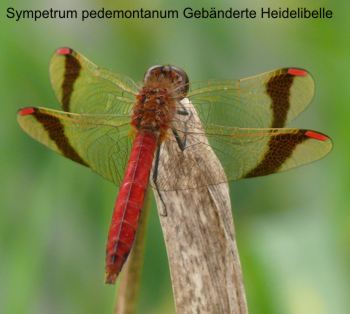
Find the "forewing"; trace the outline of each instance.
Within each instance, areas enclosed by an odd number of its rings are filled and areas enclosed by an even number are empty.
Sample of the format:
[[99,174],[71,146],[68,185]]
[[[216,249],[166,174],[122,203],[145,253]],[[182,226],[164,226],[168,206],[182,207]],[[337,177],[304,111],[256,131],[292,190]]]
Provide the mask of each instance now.
[[43,108],[28,107],[19,110],[18,115],[18,121],[23,130],[35,139],[56,152],[72,160],[89,167],[103,177],[117,184],[121,182],[124,173],[124,169],[127,162],[131,146],[129,117],[124,117],[113,115],[97,115],[69,113]]
[[252,128],[282,128],[290,121],[296,117],[303,111],[313,98],[314,92],[314,82],[311,75],[305,70],[293,68],[283,68],[236,81],[212,81],[192,90],[189,95],[189,97],[196,108],[204,127],[208,124],[213,124],[233,127]]
[[50,77],[52,85],[58,99],[61,104],[64,111],[79,113],[97,113],[125,115],[130,114],[131,108],[135,100],[135,96],[138,89],[136,85],[132,80],[99,67],[90,61],[81,54],[69,48],[61,48],[56,51],[51,60],[50,65]]

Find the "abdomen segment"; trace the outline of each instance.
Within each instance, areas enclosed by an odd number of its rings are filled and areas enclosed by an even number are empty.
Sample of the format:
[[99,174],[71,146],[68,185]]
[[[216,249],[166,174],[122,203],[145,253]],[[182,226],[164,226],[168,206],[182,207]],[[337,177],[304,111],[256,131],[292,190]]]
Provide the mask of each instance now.
[[145,194],[147,189],[150,172],[152,165],[155,150],[157,146],[157,136],[150,132],[144,131],[140,131],[136,136],[134,140],[133,145],[124,178],[121,184],[118,196],[116,201],[109,233],[106,252],[106,283],[114,283],[132,247],[134,240],[140,214],[144,201]]

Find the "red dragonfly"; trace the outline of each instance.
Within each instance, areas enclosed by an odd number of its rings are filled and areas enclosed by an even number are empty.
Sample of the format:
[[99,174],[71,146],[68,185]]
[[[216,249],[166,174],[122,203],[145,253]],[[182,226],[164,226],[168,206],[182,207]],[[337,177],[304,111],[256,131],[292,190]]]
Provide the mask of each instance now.
[[[28,107],[18,110],[18,123],[31,136],[58,153],[93,170],[105,178],[119,185],[120,189],[115,205],[109,232],[106,253],[106,283],[114,283],[132,247],[149,179],[156,191],[196,188],[242,178],[261,176],[283,171],[322,158],[331,150],[332,144],[329,137],[319,132],[304,129],[284,128],[285,124],[300,114],[310,102],[314,93],[314,81],[306,70],[295,68],[283,68],[236,81],[212,81],[189,88],[189,78],[182,69],[169,65],[152,67],[145,73],[143,85],[137,85],[130,79],[99,67],[71,48],[60,48],[55,53],[50,62],[51,83],[63,110],[59,111],[40,107]],[[204,150],[208,148],[207,142],[202,140],[204,134],[221,162],[226,175],[209,176],[204,182],[196,182],[187,174],[205,164]],[[160,157],[161,149],[166,149],[174,155],[183,157],[184,163],[170,166],[177,169],[178,178],[169,178],[168,172],[169,164],[163,166]]]

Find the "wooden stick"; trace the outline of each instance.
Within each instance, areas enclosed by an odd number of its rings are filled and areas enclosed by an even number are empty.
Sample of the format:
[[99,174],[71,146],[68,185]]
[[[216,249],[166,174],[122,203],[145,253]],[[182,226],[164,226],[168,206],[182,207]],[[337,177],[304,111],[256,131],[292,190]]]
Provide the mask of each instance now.
[[[159,216],[165,240],[169,263],[176,308],[176,313],[227,313],[244,314],[248,312],[241,269],[235,236],[228,185],[222,182],[221,184],[192,189],[169,191],[160,191],[162,199],[155,193],[158,208],[166,207],[167,216]],[[201,182],[211,176],[215,177],[223,170],[214,152],[206,147],[204,159],[196,158],[197,163],[208,162],[210,166],[206,167],[205,173],[188,168],[188,173],[183,173],[183,178],[191,176],[191,180]],[[164,145],[161,156],[159,173],[167,172],[168,177],[179,176],[179,170],[171,166],[177,163],[172,153],[170,162],[171,150]],[[179,154],[179,158],[186,158],[185,154]],[[194,145],[189,138],[188,145]],[[191,104],[187,103],[185,108],[189,108]],[[201,142],[207,139],[203,136]],[[180,162],[184,166],[184,159]]]

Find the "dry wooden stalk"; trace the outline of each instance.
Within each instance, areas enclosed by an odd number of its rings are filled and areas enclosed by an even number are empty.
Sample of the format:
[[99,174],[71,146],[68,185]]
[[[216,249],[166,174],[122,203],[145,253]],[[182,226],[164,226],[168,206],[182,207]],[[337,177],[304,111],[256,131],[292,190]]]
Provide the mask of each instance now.
[[[239,256],[236,243],[228,185],[224,183],[193,189],[160,192],[166,208],[167,216],[160,215],[160,220],[165,240],[177,313],[235,313],[239,314],[248,313]],[[179,180],[184,180],[190,176],[193,181],[201,182],[209,176],[225,175],[219,161],[214,153],[210,148],[206,147],[205,151],[190,162],[188,169],[180,174]],[[175,141],[166,141],[161,152],[160,175],[166,172],[168,176],[179,177],[179,171],[174,166],[174,156],[171,156],[171,165],[168,157],[173,149],[168,145],[174,145]],[[163,208],[164,206],[157,193],[155,193],[158,208]],[[193,161],[198,165],[206,163],[205,172],[197,169]],[[194,110],[191,104],[187,102],[186,107]],[[201,142],[207,142],[206,138],[202,135]],[[194,145],[189,137],[187,144]],[[193,139],[198,142],[198,133]],[[182,166],[185,160],[181,159]]]

